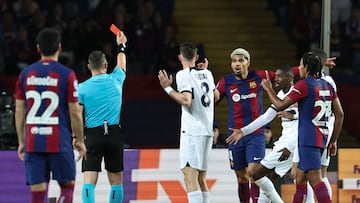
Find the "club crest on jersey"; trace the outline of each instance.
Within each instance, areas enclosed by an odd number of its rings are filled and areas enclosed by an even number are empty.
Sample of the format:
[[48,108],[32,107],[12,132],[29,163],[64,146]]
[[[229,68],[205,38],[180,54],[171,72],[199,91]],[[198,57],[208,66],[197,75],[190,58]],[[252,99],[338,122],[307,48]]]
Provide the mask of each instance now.
[[249,87],[252,88],[252,89],[257,87],[256,81],[252,81],[250,82],[249,83]]
[[232,96],[232,100],[235,102],[239,102],[240,100],[240,95],[236,93],[233,95]]

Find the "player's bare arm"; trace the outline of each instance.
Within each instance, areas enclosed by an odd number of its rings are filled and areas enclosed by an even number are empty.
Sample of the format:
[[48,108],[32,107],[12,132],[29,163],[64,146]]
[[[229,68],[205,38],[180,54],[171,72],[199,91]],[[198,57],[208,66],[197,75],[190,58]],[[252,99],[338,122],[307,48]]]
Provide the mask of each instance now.
[[82,158],[86,159],[86,148],[84,142],[83,122],[82,115],[81,111],[80,106],[77,102],[69,102],[68,104],[70,115],[71,121],[71,125],[73,132],[74,136],[73,145],[76,151],[77,150],[79,152],[79,156],[78,160]]
[[126,72],[126,59],[125,50],[126,46],[127,38],[123,32],[121,31],[117,34],[116,39],[117,45],[119,50],[123,49],[123,51],[119,51],[117,55],[117,63],[116,67],[120,67],[121,68]]
[[25,106],[25,102],[26,101],[17,99],[15,103],[15,123],[18,141],[19,146],[18,147],[18,155],[21,160],[24,160],[24,156],[25,140],[24,134],[25,130],[25,112],[26,114]]
[[178,103],[186,107],[190,107],[192,99],[192,96],[190,92],[186,92],[180,93],[174,90],[171,86],[173,79],[171,75],[169,77],[165,70],[160,70],[158,74],[158,77],[160,84],[164,90],[168,93],[171,98],[173,99]]
[[215,88],[214,93],[214,102],[217,103],[220,99],[220,93],[217,88],[216,90]]
[[343,124],[344,114],[339,98],[335,98],[337,99],[334,99],[332,105],[333,105],[333,109],[332,110],[335,116],[334,130],[332,136],[330,140],[329,147],[329,151],[331,156],[335,156],[336,155],[337,147],[337,140],[341,130]]

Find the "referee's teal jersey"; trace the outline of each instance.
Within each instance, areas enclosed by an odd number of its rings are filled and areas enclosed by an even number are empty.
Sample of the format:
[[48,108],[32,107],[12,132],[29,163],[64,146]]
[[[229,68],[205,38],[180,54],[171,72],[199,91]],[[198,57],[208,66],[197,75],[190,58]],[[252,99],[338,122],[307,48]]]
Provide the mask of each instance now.
[[79,104],[84,106],[85,127],[90,128],[102,126],[105,119],[108,123],[108,125],[116,125],[120,124],[120,117],[122,102],[122,98],[123,86],[126,75],[123,69],[116,67],[111,74],[104,74],[96,75],[83,82],[79,84],[78,94]]

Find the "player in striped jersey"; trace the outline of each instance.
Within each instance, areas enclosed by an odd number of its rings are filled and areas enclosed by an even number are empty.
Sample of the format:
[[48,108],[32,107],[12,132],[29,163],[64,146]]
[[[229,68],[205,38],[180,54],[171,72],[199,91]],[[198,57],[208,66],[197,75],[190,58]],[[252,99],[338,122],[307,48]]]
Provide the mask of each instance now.
[[[258,202],[269,202],[278,203],[283,202],[276,190],[272,182],[276,181],[279,177],[283,177],[288,172],[292,165],[292,159],[294,150],[297,144],[298,112],[297,104],[296,103],[282,111],[278,111],[273,104],[268,108],[266,112],[248,125],[240,129],[230,129],[235,132],[225,140],[229,143],[238,142],[242,137],[250,134],[259,128],[270,122],[276,117],[281,117],[282,133],[278,141],[275,142],[272,152],[266,155],[262,161],[260,166],[249,172],[250,177],[254,179],[256,184],[261,188]],[[279,91],[277,96],[282,99],[293,89],[293,80],[294,76],[290,66],[282,66],[276,70],[275,85]]]
[[[321,179],[321,156],[326,146],[327,137],[331,136],[329,145],[330,155],[336,155],[336,144],[343,122],[343,111],[339,100],[336,93],[330,84],[321,78],[321,73],[322,65],[320,57],[314,53],[308,52],[303,55],[299,67],[300,75],[303,79],[296,83],[293,90],[282,100],[276,97],[275,93],[271,87],[269,77],[262,81],[262,85],[268,94],[271,101],[279,110],[281,110],[298,101],[299,109],[299,122],[298,141],[299,161],[296,179],[296,191],[293,202],[298,203],[302,202],[306,196],[307,190],[306,180],[308,181],[314,190],[316,196],[319,203],[327,203],[331,201],[328,191],[324,183]],[[335,122],[333,134],[329,135],[328,122],[329,118],[332,112],[335,114]]]
[[[228,128],[240,129],[250,123],[262,114],[262,91],[261,82],[266,76],[267,71],[272,82],[275,78],[275,72],[266,70],[249,70],[250,62],[250,55],[248,51],[242,48],[237,48],[230,54],[231,58],[231,67],[233,71],[233,74],[227,75],[220,79],[216,87],[215,93],[220,100],[226,97],[229,107],[228,124]],[[251,134],[255,136],[247,136],[245,137],[235,144],[228,144],[229,152],[230,167],[235,171],[238,183],[238,193],[240,202],[249,202],[250,194],[253,202],[256,202],[259,195],[259,188],[253,181],[250,188],[247,171],[251,171],[258,167],[261,160],[265,154],[265,143],[264,128],[259,128]],[[294,75],[298,75],[298,67],[293,67]],[[228,130],[228,137],[234,131]]]
[[20,159],[25,161],[26,177],[27,184],[29,184],[31,189],[31,203],[36,203],[47,202],[46,191],[51,172],[53,179],[57,180],[61,188],[61,193],[58,202],[71,203],[73,199],[73,194],[75,179],[75,163],[73,147],[79,151],[81,157],[85,157],[86,151],[83,135],[83,122],[78,102],[77,87],[77,80],[74,71],[58,62],[58,57],[61,50],[61,38],[59,33],[55,29],[45,28],[37,36],[36,41],[37,50],[41,55],[41,59],[23,70],[19,76],[15,87],[16,107],[15,119],[19,145],[18,152]]
[[[327,169],[329,165],[330,161],[330,158],[327,146],[324,150],[324,151],[321,158],[321,165],[322,165],[321,169],[322,179],[328,189],[330,198],[332,198],[332,190],[331,185],[327,177]],[[296,171],[298,164],[299,161],[298,150],[296,146],[295,152],[293,158],[293,166],[291,170],[291,175],[295,180],[296,176]],[[313,49],[310,51],[316,54],[321,58],[322,64],[324,66],[326,66],[326,62],[327,56],[326,52],[320,49]],[[308,203],[315,203],[313,191],[311,187],[308,182],[306,201]],[[336,93],[337,91],[337,87],[335,82],[331,76],[330,75],[326,75],[322,72],[322,78],[328,82],[333,88]],[[328,127],[329,131],[329,135],[331,135],[333,131],[334,127],[335,118],[333,113],[332,113],[329,118],[329,123]],[[331,136],[328,136],[327,143],[326,147],[327,145],[329,144]],[[329,65],[332,67],[336,65],[333,63]]]
[[214,94],[215,86],[212,73],[208,70],[195,67],[195,63],[198,58],[196,47],[189,43],[183,43],[180,47],[180,52],[179,59],[183,67],[176,75],[177,92],[171,88],[172,80],[172,76],[168,77],[167,73],[163,70],[159,71],[158,77],[161,85],[173,100],[182,105],[180,141],[180,168],[184,175],[189,203],[210,203],[210,195],[208,187],[206,183],[206,173],[210,156],[213,140],[214,101]]

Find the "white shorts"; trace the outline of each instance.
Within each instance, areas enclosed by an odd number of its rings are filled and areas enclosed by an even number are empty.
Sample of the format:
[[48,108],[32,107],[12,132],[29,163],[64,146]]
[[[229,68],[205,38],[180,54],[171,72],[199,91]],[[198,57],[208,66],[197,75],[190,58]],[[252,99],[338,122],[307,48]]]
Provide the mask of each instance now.
[[274,169],[275,173],[282,177],[290,170],[292,166],[293,154],[294,153],[291,153],[287,160],[281,161],[280,163],[279,159],[282,153],[283,152],[278,152],[278,149],[276,149],[272,151],[263,158],[260,163],[264,166],[269,169]]
[[208,167],[208,164],[212,147],[213,141],[213,137],[211,136],[197,136],[181,135],[180,140],[179,158],[180,162],[180,169],[181,169],[185,168],[188,163],[190,167],[197,169],[201,171],[206,171]]
[[[325,148],[322,154],[321,161],[321,166],[329,166],[330,160],[330,156],[328,156],[328,152],[327,148]],[[293,155],[294,153],[293,157],[293,161],[294,163],[298,163],[299,161],[298,147],[296,146]]]

